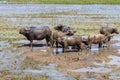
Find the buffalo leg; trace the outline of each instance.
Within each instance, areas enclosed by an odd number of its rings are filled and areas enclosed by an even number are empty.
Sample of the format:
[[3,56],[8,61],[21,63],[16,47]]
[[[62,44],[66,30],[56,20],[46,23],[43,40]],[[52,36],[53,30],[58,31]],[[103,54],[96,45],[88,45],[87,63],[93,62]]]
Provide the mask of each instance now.
[[79,44],[76,46],[78,47],[78,51],[82,50],[82,46],[83,45]]
[[46,38],[47,47],[48,46],[50,46],[48,44],[50,40]]
[[68,51],[66,49],[68,48],[65,46],[63,46],[63,52]]
[[64,45],[62,46],[63,52],[65,52],[65,46]]
[[67,43],[65,41],[63,47],[63,52],[65,52],[68,47]]
[[48,41],[50,42],[50,45],[53,49],[54,43],[54,41],[52,40]]
[[90,41],[89,45],[90,50],[91,49],[92,43]]
[[112,39],[109,37],[108,40],[109,41]]
[[65,52],[65,44],[62,45],[63,52]]
[[48,45],[49,41],[47,40],[46,40],[47,46],[50,46]]
[[33,41],[30,41],[30,46],[32,49],[33,45]]
[[54,43],[56,41],[51,40],[53,41],[50,41],[51,45],[52,49],[54,45]]
[[99,48],[103,47],[102,46],[102,43],[99,43]]
[[77,45],[78,49],[78,51],[80,51],[80,47],[81,46]]
[[56,46],[58,49],[58,42],[56,40]]
[[49,42],[50,42],[50,46],[54,47],[53,46],[53,42],[51,38],[49,37],[47,37],[46,40],[47,46],[49,46]]

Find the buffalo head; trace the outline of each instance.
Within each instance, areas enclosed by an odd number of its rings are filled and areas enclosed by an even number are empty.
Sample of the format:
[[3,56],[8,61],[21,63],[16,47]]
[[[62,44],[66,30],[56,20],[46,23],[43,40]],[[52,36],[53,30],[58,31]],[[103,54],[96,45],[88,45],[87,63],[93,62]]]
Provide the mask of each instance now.
[[29,33],[30,29],[31,28],[21,28],[19,32],[19,33],[24,35],[25,34]]
[[66,36],[67,35],[71,36],[75,34],[77,32],[74,30],[69,30],[66,32]]
[[60,31],[62,31],[63,26],[64,25],[60,24],[56,26],[55,25],[54,29]]
[[113,31],[111,32],[118,34],[119,34],[119,33],[117,28],[112,28]]

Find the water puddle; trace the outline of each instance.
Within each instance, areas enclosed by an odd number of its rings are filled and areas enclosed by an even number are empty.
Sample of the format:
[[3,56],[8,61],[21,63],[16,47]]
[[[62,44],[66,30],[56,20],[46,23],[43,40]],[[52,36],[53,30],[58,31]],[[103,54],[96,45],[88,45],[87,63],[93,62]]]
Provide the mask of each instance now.
[[120,67],[120,56],[116,56],[110,55],[107,57],[111,59],[112,60],[108,63],[106,64],[110,65],[114,65],[118,67]]
[[54,54],[62,54],[63,53],[63,49],[61,48],[54,48],[53,51]]
[[112,37],[112,41],[113,41],[115,40],[120,41],[120,35],[119,34]]
[[116,35],[112,38],[115,38],[111,40],[114,41],[115,40],[119,42],[116,43],[111,45],[111,47],[117,49],[117,50],[120,55],[120,35]]
[[98,45],[95,45],[91,47],[91,51],[99,51]]
[[[24,57],[20,57],[20,55],[24,52],[22,51],[16,51],[18,52],[9,50],[5,50],[1,52],[0,53],[0,60],[2,64],[0,66],[0,70],[5,70],[3,69],[8,70],[12,70],[17,68],[20,67],[21,61],[22,59],[23,61]],[[18,58],[19,55],[20,58]],[[9,55],[9,56],[8,57],[8,55]],[[4,57],[4,58],[3,59],[3,57]]]
[[104,61],[101,63],[94,62],[93,64],[99,66],[104,67],[106,64],[106,62]]
[[120,78],[120,73],[111,73],[109,78],[112,80],[119,80]]
[[92,64],[99,66],[105,67],[106,65],[111,66],[115,66],[120,67],[120,63],[119,65],[120,61],[120,56],[109,55],[108,58],[109,59],[111,60],[108,62],[102,61],[104,62],[100,63],[95,62]]
[[96,80],[98,79],[92,78],[84,78],[81,80]]
[[27,40],[18,40],[20,41],[15,41],[12,43],[18,43],[25,44],[29,44],[31,42]]
[[86,67],[88,68],[84,68],[73,70],[71,71],[76,72],[90,72],[103,73],[107,73],[112,71],[112,69],[110,69],[102,67],[98,68],[92,67]]
[[36,75],[36,74],[39,75],[44,75],[48,76],[48,79],[51,80],[75,80],[72,76],[64,74],[60,72],[55,69],[56,68],[56,64],[50,64],[47,66],[41,66],[40,64],[40,70],[37,70],[33,69],[35,70],[28,68],[30,69],[20,70],[11,70],[11,72],[24,72],[24,73]]
[[[72,75],[65,74],[57,70],[56,67],[58,65],[54,64],[50,64],[47,66],[43,65],[33,61],[32,59],[27,58],[24,56],[21,55],[27,50],[21,50],[23,49],[22,47],[20,48],[15,48],[17,47],[12,48],[8,48],[11,46],[8,42],[4,41],[0,41],[1,45],[2,48],[7,47],[7,49],[2,50],[0,53],[0,71],[7,70],[13,73],[14,73],[14,75],[12,74],[6,75],[9,76],[14,77],[15,75],[20,74],[22,74],[18,76],[18,78],[22,78],[27,76],[29,74],[31,75],[32,73],[32,77],[35,77],[37,75],[38,78],[43,75],[47,76],[49,80],[75,80],[74,77],[70,76]],[[35,44],[33,50],[35,50],[39,49],[40,52],[45,53],[47,52],[46,47],[39,47],[37,48]],[[23,44],[26,44],[30,42],[26,40],[20,40],[18,41],[14,41],[13,44],[18,43],[20,43],[16,46]],[[34,42],[37,43],[37,41]],[[25,49],[27,49],[27,48],[23,48]],[[4,73],[3,75],[5,76]]]
[[12,46],[6,41],[0,41],[0,50],[2,50],[6,48],[10,48]]

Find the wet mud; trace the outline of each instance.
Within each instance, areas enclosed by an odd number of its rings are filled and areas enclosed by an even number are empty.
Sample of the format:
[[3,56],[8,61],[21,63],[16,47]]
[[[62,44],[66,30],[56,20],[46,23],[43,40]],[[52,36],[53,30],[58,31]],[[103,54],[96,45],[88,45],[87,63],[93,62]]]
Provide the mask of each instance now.
[[120,35],[114,35],[109,43],[109,47],[101,48],[99,50],[98,45],[93,45],[91,50],[87,49],[88,50],[77,51],[70,48],[67,52],[63,53],[61,48],[60,46],[57,50],[56,47],[52,48],[46,46],[46,44],[45,40],[39,41],[34,41],[33,48],[32,50],[29,46],[29,42],[26,38],[19,34],[18,30],[22,27],[34,25],[48,25],[52,27],[53,26],[60,23],[70,25],[77,30],[80,35],[86,35],[82,33],[87,33],[89,34],[98,32],[100,25],[108,23],[112,26],[117,26],[118,30],[119,28],[120,6],[118,5],[62,5],[64,6],[58,5],[45,5],[31,4],[27,5],[23,4],[15,5],[17,4],[3,4],[5,5],[0,5],[0,38],[0,79],[5,80],[38,80],[116,80],[120,79]]

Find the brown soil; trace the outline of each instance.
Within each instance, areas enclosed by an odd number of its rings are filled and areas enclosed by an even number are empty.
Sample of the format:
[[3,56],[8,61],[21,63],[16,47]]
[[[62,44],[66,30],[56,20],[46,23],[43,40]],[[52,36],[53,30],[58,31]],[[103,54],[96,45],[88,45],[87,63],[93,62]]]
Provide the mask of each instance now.
[[[36,50],[31,51],[27,51],[24,55],[25,56],[39,62],[43,64],[49,64],[53,63],[58,65],[57,66],[58,70],[65,73],[70,74],[77,78],[78,79],[88,77],[88,78],[92,77],[102,80],[108,79],[109,78],[108,75],[110,73],[103,73],[87,72],[72,72],[72,70],[83,68],[90,67],[99,67],[95,65],[92,63],[94,62],[100,63],[104,61],[109,63],[110,59],[108,59],[108,55],[110,54],[115,55],[117,53],[116,50],[112,50],[108,48],[99,49],[99,51],[84,50],[81,52],[66,52],[61,54],[57,54],[53,53],[55,54],[52,53],[52,49],[50,48],[44,47],[44,49],[46,48],[47,50],[47,52],[45,52],[39,51],[43,49],[42,47],[40,47],[36,49],[34,48]],[[107,69],[108,68],[110,67],[106,65]],[[28,47],[27,49],[29,49]]]

